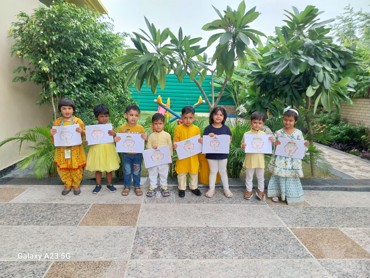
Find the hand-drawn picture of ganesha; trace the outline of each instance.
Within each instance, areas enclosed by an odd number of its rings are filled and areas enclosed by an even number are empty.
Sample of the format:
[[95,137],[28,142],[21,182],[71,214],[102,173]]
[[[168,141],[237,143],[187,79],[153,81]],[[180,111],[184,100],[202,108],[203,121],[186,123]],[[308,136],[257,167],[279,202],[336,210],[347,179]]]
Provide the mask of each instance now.
[[100,142],[100,141],[103,137],[104,135],[103,131],[98,127],[95,127],[93,131],[91,132],[91,136],[96,142]]
[[134,148],[135,143],[134,139],[129,135],[127,136],[126,137],[123,142],[123,145],[127,152],[132,152],[133,150],[133,146]]
[[60,133],[60,135],[59,135],[62,142],[64,142],[64,144],[68,146],[68,144],[69,146],[72,140],[73,134],[73,133],[67,129],[63,129]]
[[292,157],[297,150],[298,148],[295,142],[294,141],[290,141],[284,146],[284,150],[290,158],[291,157]]
[[191,154],[192,152],[193,154],[194,148],[194,144],[191,142],[193,141],[187,140],[184,145],[183,147],[185,151],[186,151]]
[[210,146],[212,150],[217,152],[219,150],[220,142],[219,140],[215,135],[210,142]]
[[253,137],[253,138],[251,143],[253,147],[257,152],[261,152],[264,145],[264,141],[263,141],[262,137],[257,136]]
[[155,162],[159,162],[163,160],[164,156],[164,154],[159,150],[155,150],[151,157],[151,159]]

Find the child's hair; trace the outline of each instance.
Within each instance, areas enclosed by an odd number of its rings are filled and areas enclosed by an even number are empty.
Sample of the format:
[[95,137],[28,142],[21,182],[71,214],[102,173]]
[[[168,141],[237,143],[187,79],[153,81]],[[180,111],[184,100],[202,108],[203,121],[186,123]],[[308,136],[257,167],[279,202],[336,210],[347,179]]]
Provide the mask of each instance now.
[[72,107],[74,112],[75,112],[76,108],[76,106],[73,100],[66,98],[61,99],[58,103],[58,109],[60,113],[61,111],[61,107],[64,106],[70,106]]
[[135,104],[129,104],[126,108],[124,113],[126,114],[127,113],[131,110],[138,111],[139,115],[140,113],[141,112],[139,107]]
[[250,119],[251,121],[256,120],[262,120],[260,121],[265,122],[265,115],[263,113],[257,112],[253,112],[251,115]]
[[220,106],[217,106],[213,108],[210,113],[209,118],[209,123],[212,124],[214,123],[213,116],[215,114],[220,111],[221,111],[222,115],[223,113],[224,118],[222,122],[222,125],[224,125],[226,121],[227,117],[227,113],[224,107]]
[[184,108],[183,106],[182,112],[181,110],[182,115],[190,113],[193,114],[195,114],[195,109],[191,106],[185,106]]
[[289,108],[287,109],[285,109],[283,115],[284,116],[289,117],[293,117],[296,123],[298,120],[298,114],[297,110]]
[[152,123],[154,123],[154,122],[159,120],[163,122],[165,121],[165,116],[163,114],[159,113],[155,113],[152,117]]
[[109,109],[103,104],[99,104],[94,107],[93,112],[96,118],[101,114],[105,115],[109,115]]

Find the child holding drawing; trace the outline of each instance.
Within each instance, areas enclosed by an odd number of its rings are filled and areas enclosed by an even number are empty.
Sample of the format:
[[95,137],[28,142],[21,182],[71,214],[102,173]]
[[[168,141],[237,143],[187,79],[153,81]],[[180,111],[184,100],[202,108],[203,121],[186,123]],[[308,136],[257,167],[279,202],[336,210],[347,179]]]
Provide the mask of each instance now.
[[[99,144],[93,145],[89,148],[87,159],[87,163],[86,170],[90,171],[95,172],[96,186],[92,193],[95,194],[99,193],[102,187],[101,184],[102,172],[106,172],[106,178],[108,183],[107,188],[110,192],[114,192],[117,190],[112,183],[112,172],[119,169],[120,162],[119,157],[116,151],[114,143],[107,143],[103,144]],[[99,125],[107,124],[109,120],[109,110],[104,104],[100,104],[95,106],[93,112],[97,120]],[[115,136],[115,132],[113,130],[109,130],[108,133],[111,136]]]
[[[86,156],[82,144],[64,147],[55,147],[54,162],[57,166],[57,172],[64,185],[62,195],[66,195],[73,189],[75,195],[80,195],[80,186],[83,175],[83,168],[86,164]],[[85,127],[83,121],[73,115],[76,109],[74,101],[64,98],[59,101],[58,105],[58,109],[62,116],[54,121],[53,126],[66,126],[76,124],[80,125],[76,128],[76,132],[80,133],[83,137],[85,134]],[[54,137],[57,133],[57,129],[52,128],[49,133]]]
[[[201,196],[201,192],[198,188],[198,177],[199,163],[198,154],[193,155],[193,156],[176,161],[176,169],[178,181],[178,193],[181,198],[185,197],[185,192],[187,184],[187,176],[189,173],[190,179],[190,183],[189,185],[191,192],[197,196]],[[174,143],[174,149],[176,149],[177,145],[176,143],[190,138],[200,134],[200,129],[192,123],[195,121],[195,109],[191,106],[185,106],[182,110],[182,118],[181,116],[182,123],[175,128],[173,141]]]
[[[282,201],[286,201],[288,205],[302,203],[304,200],[304,194],[300,179],[303,175],[301,159],[277,155],[273,155],[269,165],[269,169],[272,174],[268,187],[268,197],[272,197],[272,201],[278,202],[280,197]],[[302,132],[294,127],[298,119],[298,111],[289,107],[287,107],[284,111],[283,117],[284,127],[276,132],[276,137],[281,137],[296,140],[304,140]],[[280,141],[276,139],[275,145],[279,145]],[[305,141],[304,144],[307,148],[309,142]]]
[[[265,169],[264,154],[262,153],[246,153],[245,158],[243,165],[246,169],[246,180],[245,178],[246,186],[246,190],[244,193],[244,198],[249,201],[253,196],[253,177],[255,171],[256,173],[258,188],[255,194],[259,200],[264,200],[265,196],[264,189],[264,167]],[[265,115],[259,112],[253,112],[251,115],[250,122],[251,130],[244,134],[267,134],[261,130],[264,126],[265,119]],[[244,150],[246,148],[245,137],[243,136],[241,146]],[[273,140],[272,136],[270,140]]]
[[[209,166],[210,171],[209,178],[209,190],[206,192],[205,197],[212,198],[215,193],[215,184],[218,171],[220,174],[223,186],[224,194],[227,198],[231,198],[233,195],[229,188],[228,178],[227,173],[227,164],[228,154],[214,153],[207,153],[206,156]],[[225,125],[227,115],[226,111],[222,106],[218,106],[214,107],[210,113],[209,120],[209,125],[205,129],[203,135],[207,135],[213,137],[216,135],[230,135],[230,144],[232,135],[229,127]]]
[[[147,145],[147,149],[156,149],[163,146],[169,146],[171,157],[172,155],[172,143],[170,134],[164,131],[164,126],[165,116],[160,113],[155,113],[152,117],[152,125],[153,133],[149,134]],[[149,182],[150,180],[149,190],[146,194],[147,197],[153,197],[155,194],[155,190],[157,186],[157,179],[159,174],[160,179],[161,193],[163,197],[171,196],[167,186],[167,179],[169,168],[169,164],[163,164],[157,166],[151,167],[147,169],[149,174]]]

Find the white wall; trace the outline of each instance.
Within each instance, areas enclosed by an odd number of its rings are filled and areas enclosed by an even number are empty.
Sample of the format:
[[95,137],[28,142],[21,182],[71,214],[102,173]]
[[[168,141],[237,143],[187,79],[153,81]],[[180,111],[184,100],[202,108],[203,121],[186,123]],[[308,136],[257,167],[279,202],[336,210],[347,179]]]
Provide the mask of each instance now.
[[[0,14],[0,95],[0,141],[12,136],[17,132],[37,126],[45,126],[51,121],[52,117],[50,109],[47,105],[40,106],[36,103],[39,98],[39,94],[40,88],[31,83],[12,83],[14,77],[13,70],[21,61],[15,57],[10,57],[10,50],[13,40],[8,37],[8,31],[11,23],[16,21],[16,15],[21,11],[31,14],[34,9],[41,5],[38,0],[2,0]],[[0,148],[0,171],[16,163],[28,154],[26,150],[19,154],[18,144],[9,143]]]

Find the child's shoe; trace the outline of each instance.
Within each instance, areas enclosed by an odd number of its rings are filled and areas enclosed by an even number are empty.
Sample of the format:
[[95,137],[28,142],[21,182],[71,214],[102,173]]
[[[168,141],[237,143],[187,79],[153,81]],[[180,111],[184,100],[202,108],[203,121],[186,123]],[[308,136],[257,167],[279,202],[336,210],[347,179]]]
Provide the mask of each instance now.
[[197,188],[193,190],[190,191],[197,196],[201,196],[202,195],[201,191]]
[[215,193],[215,189],[209,189],[205,194],[206,197],[211,198],[213,197]]
[[149,187],[149,191],[147,191],[146,195],[147,197],[151,197],[155,196],[156,193],[155,188],[156,187]]
[[77,188],[73,188],[74,195],[79,195],[81,192],[80,188],[78,186]]
[[279,202],[279,197],[275,196],[276,197],[272,197],[272,201],[275,202]]
[[257,189],[256,194],[257,198],[262,201],[265,199],[265,193],[264,192]]
[[234,197],[233,196],[232,191],[231,193],[230,189],[224,189],[224,193],[225,197],[230,198]]
[[62,192],[61,194],[64,196],[68,194],[71,190],[71,188],[65,187]]
[[167,186],[162,186],[161,189],[161,193],[163,197],[169,197],[170,195],[170,193]]
[[121,193],[122,196],[128,196],[130,191],[130,187],[124,187],[124,188]]
[[135,187],[134,191],[137,197],[138,196],[142,196],[143,194],[143,192],[140,187]]
[[246,191],[244,193],[244,199],[249,200],[253,197],[253,192],[251,191],[252,192]]
[[107,189],[111,192],[115,192],[117,190],[114,186],[113,184],[109,184],[108,186],[107,184]]
[[99,193],[102,187],[100,186],[102,185],[96,185],[96,186],[92,192],[94,194],[95,194]]
[[185,197],[185,190],[179,190],[178,193],[179,197],[181,198]]

